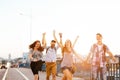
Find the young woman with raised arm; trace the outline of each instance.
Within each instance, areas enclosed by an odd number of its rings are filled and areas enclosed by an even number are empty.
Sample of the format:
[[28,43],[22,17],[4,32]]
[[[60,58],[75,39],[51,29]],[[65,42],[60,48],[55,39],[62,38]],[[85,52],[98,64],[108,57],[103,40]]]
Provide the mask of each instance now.
[[[72,74],[73,74],[73,71],[72,68],[74,63],[74,61],[73,61],[73,55],[74,55],[78,57],[82,60],[82,58],[77,54],[73,48],[74,45],[72,45],[71,41],[68,39],[66,40],[64,45],[63,44],[61,44],[62,42],[59,43],[55,35],[55,30],[53,31],[53,36],[54,36],[54,38],[59,46],[59,45],[62,51],[63,58],[61,63],[61,68],[64,75],[63,75],[62,80],[72,80]],[[76,43],[77,40],[78,39],[78,37],[76,39],[74,43]],[[61,39],[61,40],[63,40]],[[62,38],[62,37],[61,37]]]

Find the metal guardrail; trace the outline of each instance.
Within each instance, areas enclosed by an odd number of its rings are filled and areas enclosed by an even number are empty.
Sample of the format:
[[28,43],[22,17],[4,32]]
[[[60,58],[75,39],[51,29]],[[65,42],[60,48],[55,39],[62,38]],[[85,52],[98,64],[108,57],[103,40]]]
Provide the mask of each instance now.
[[[116,63],[112,62],[114,63],[109,63],[106,65],[107,69],[107,71],[106,80],[120,80],[120,56],[114,56],[116,57],[118,61]],[[91,63],[81,63],[83,64],[79,63],[76,63],[77,69],[76,74],[75,72],[75,76],[81,77],[82,78],[86,80],[92,80],[92,74],[91,70],[92,68]],[[99,78],[98,80],[100,80]]]
[[120,56],[116,56],[118,59],[118,63],[110,63],[106,65],[107,67],[107,80],[120,80]]
[[120,65],[117,63],[113,63],[111,64],[107,64],[107,80],[120,80],[120,74],[119,73],[120,69]]

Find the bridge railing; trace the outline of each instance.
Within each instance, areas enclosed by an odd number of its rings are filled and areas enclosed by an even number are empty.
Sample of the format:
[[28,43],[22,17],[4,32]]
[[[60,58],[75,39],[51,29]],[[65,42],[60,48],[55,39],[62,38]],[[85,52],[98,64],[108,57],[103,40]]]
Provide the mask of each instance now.
[[120,56],[116,56],[116,57],[118,60],[118,62],[116,63],[109,63],[105,66],[107,66],[107,80],[120,80]]
[[[106,67],[107,69],[107,73],[106,80],[120,80],[120,56],[115,56],[118,61],[114,63],[115,62],[111,62],[107,63]],[[83,78],[86,80],[93,80],[91,79],[92,77],[91,78],[92,72],[91,71],[92,67],[90,63],[76,63],[77,70],[75,74],[73,75],[75,76]]]

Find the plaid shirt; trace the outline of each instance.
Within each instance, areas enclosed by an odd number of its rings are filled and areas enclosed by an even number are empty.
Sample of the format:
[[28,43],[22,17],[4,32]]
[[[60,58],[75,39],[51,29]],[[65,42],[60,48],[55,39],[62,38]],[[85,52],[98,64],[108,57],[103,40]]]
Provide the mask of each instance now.
[[[93,44],[90,50],[90,51],[92,54],[92,65],[101,66],[99,67],[104,67],[106,64],[106,58],[105,53],[110,51],[109,50],[109,49],[105,44],[101,45],[101,46],[100,50],[97,44]],[[103,46],[105,46],[105,51],[103,47]]]

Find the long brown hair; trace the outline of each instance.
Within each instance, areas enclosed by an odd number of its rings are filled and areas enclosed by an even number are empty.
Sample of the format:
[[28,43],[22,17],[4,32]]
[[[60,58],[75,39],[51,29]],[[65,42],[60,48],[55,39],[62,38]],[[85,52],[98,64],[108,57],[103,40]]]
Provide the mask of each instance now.
[[29,45],[29,49],[33,49],[34,51],[34,48],[37,42],[39,42],[40,43],[40,47],[37,49],[41,52],[45,50],[44,49],[41,45],[41,44],[39,40],[34,41],[32,44]]
[[64,52],[72,52],[70,51],[69,51],[67,47],[66,46],[66,42],[69,41],[70,43],[70,47],[72,50],[72,42],[70,40],[66,40],[66,41],[62,50],[62,56],[64,56]]

